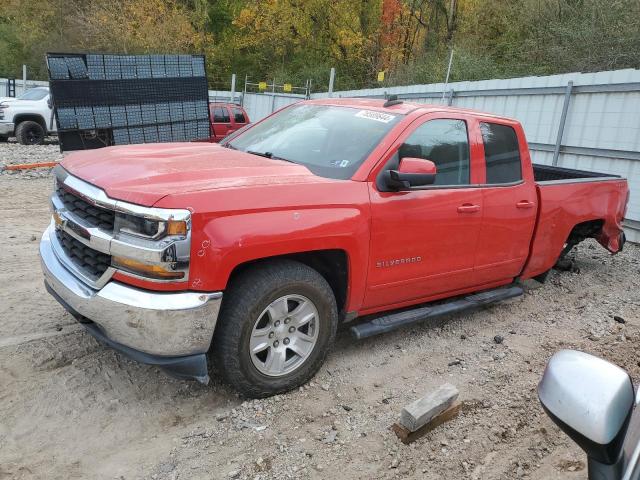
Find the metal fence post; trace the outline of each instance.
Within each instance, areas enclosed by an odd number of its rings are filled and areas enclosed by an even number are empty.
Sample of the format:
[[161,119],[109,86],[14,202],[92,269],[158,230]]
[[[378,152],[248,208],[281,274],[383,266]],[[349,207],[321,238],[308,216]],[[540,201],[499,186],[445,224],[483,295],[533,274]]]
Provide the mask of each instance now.
[[23,66],[23,81],[22,83],[23,89],[22,93],[25,93],[27,90],[27,67],[24,63]]
[[442,102],[444,102],[445,98],[445,94],[446,88],[449,82],[450,74],[452,65],[453,55],[454,51],[452,46],[451,48],[450,55],[448,65],[445,81],[445,83],[442,94]]
[[247,89],[248,75],[245,75],[245,81],[243,93],[241,100],[241,106],[244,106],[244,103],[247,92]]
[[271,109],[271,113],[273,113],[275,109],[275,98],[276,100],[275,91],[276,80],[274,77],[272,87],[272,94]]
[[452,105],[453,101],[454,93],[454,89],[450,89],[448,93],[447,100],[447,105],[450,106]]
[[329,88],[328,93],[328,97],[332,97],[333,95],[334,84],[335,76],[335,69],[333,66],[330,71]]
[[557,135],[553,156],[552,166],[557,166],[558,163],[563,134],[567,115],[571,97],[573,86],[573,82],[569,81],[566,87],[564,101],[559,125]]
[[235,99],[236,79],[236,74],[234,73],[232,74],[231,83],[231,103],[235,103]]

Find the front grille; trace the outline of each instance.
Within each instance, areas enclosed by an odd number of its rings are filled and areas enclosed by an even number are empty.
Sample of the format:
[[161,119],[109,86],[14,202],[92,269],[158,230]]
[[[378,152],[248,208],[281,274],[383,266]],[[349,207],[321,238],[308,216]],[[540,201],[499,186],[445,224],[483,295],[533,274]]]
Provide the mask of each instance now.
[[56,230],[56,236],[62,248],[70,260],[80,269],[96,279],[103,275],[111,263],[111,256],[94,250],[80,242],[64,231]]
[[57,195],[64,205],[67,210],[93,226],[109,232],[113,231],[114,225],[115,215],[114,211],[94,206],[85,200],[71,192],[59,186],[56,191]]

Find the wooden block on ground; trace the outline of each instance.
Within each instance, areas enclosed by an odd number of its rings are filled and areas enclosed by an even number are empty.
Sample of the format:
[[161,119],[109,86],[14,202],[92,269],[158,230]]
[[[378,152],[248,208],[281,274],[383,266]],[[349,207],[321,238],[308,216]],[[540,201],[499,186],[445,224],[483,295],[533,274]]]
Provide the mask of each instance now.
[[397,423],[393,424],[391,428],[398,437],[405,445],[413,442],[439,426],[451,420],[457,416],[461,409],[462,403],[456,401],[447,409],[435,417],[429,422],[417,430],[412,432],[402,425]]
[[399,423],[408,430],[412,432],[417,430],[429,422],[435,417],[450,407],[455,402],[458,397],[459,393],[455,386],[447,383],[439,387],[439,388],[406,406],[402,409]]

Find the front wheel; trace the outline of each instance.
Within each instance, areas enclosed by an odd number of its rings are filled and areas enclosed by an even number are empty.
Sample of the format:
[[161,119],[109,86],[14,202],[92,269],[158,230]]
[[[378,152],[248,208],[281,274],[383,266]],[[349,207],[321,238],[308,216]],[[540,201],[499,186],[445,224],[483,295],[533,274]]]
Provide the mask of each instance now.
[[43,143],[46,135],[45,129],[37,122],[27,120],[18,124],[15,131],[16,138],[21,145],[39,145]]
[[337,309],[334,295],[327,281],[315,270],[301,263],[289,260],[273,260],[254,267],[238,276],[225,294],[223,305],[213,342],[212,353],[216,365],[225,380],[245,396],[259,398],[289,391],[307,382],[321,367],[334,340],[338,321]]

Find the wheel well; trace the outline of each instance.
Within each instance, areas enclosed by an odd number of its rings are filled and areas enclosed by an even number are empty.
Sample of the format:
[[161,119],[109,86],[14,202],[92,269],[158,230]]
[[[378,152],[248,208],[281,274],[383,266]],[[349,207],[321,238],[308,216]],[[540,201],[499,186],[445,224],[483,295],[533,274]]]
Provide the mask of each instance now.
[[314,269],[322,275],[329,284],[335,296],[338,309],[339,312],[344,312],[346,305],[348,286],[348,257],[344,250],[321,250],[289,254],[253,260],[236,266],[231,273],[227,285],[231,284],[236,276],[247,269],[263,262],[281,258],[295,260],[308,266]]
[[587,238],[593,238],[601,231],[605,221],[601,219],[597,219],[580,223],[575,225],[569,234],[564,248],[560,256],[562,258],[575,246]]
[[48,130],[45,122],[42,116],[35,114],[23,114],[17,115],[14,119],[14,123],[17,129],[18,124],[25,121],[32,121],[36,122],[41,125],[45,132]]

